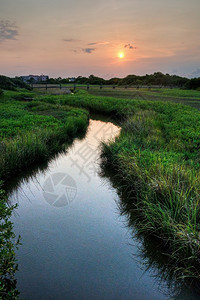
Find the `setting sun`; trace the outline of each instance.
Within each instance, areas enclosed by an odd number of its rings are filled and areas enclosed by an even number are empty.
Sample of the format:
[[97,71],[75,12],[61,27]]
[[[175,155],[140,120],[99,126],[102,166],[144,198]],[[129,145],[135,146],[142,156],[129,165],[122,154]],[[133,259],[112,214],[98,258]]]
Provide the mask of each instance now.
[[122,59],[123,57],[124,59],[124,53],[123,52],[119,52],[118,55],[118,57]]

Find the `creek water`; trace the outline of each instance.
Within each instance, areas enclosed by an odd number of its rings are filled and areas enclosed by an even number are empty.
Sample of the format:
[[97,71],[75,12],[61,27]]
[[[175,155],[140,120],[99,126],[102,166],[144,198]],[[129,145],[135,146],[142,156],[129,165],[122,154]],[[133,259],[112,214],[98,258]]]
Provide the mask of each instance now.
[[64,153],[60,154],[45,166],[15,179],[9,183],[9,199],[12,204],[19,203],[12,217],[15,234],[21,236],[21,245],[17,252],[19,270],[16,274],[17,287],[20,292],[20,298],[25,299],[148,299],[198,299],[192,292],[185,289],[178,292],[175,296],[171,296],[171,291],[165,283],[160,284],[155,270],[151,269],[145,271],[142,266],[144,262],[140,256],[140,242],[132,236],[132,231],[127,225],[126,215],[121,217],[118,204],[119,198],[109,179],[100,175],[99,158],[100,151],[99,146],[101,140],[108,140],[119,134],[120,128],[110,122],[90,119],[89,130],[83,139],[76,139],[71,147]]

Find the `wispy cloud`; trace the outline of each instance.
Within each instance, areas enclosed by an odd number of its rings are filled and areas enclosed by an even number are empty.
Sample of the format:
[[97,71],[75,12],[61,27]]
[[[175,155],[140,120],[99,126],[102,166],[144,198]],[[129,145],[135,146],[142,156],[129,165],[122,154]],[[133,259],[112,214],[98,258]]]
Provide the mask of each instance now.
[[87,44],[91,46],[94,45],[105,45],[109,44],[109,42],[103,41],[101,42],[92,42]]
[[16,37],[19,35],[17,26],[13,23],[8,20],[0,20],[0,42],[2,42],[8,40],[16,40]]
[[132,49],[136,49],[136,47],[132,45],[129,43],[130,44],[126,44],[125,43],[124,48]]
[[82,51],[86,53],[90,54],[96,50],[95,48],[82,48]]
[[[62,40],[69,43],[72,42],[82,42],[79,44],[82,44],[82,45],[77,45],[76,49],[71,49],[70,51],[74,52],[75,53],[79,53],[83,52],[89,54],[90,54],[97,50],[99,48],[95,47],[86,47],[89,46],[97,46],[110,44],[110,43],[105,41],[97,42],[92,42],[88,43],[87,41],[87,43],[77,39],[71,38],[66,38],[68,39],[64,39]],[[84,46],[83,43],[85,44]]]
[[90,54],[96,50],[96,48],[79,48],[77,49],[73,49],[69,50],[71,51],[78,54],[79,53],[83,52],[89,54]]
[[80,41],[80,40],[72,38],[66,38],[68,39],[63,39],[64,42],[70,42],[68,43],[72,42],[76,42]]

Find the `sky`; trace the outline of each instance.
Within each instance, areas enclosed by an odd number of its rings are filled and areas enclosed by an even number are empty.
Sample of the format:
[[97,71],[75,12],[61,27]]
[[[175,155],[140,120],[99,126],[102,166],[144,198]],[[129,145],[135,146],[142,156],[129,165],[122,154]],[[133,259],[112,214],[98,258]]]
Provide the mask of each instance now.
[[[160,72],[190,77],[200,77],[200,0],[97,0],[0,0],[0,74],[8,76],[16,76],[32,74],[46,74],[52,77],[68,77],[87,76],[91,74],[105,78],[124,77],[130,74],[144,75],[160,71]],[[120,52],[122,57],[119,57]]]

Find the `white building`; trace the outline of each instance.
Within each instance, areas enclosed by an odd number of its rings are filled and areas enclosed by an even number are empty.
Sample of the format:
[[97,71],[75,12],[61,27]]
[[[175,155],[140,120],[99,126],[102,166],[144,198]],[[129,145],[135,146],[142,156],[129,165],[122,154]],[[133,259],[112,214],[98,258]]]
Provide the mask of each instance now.
[[69,80],[69,82],[75,82],[76,78],[74,77],[68,78]]
[[47,75],[43,75],[43,74],[41,75],[33,75],[21,76],[21,79],[25,82],[31,81],[34,82],[44,82],[48,80],[49,78],[49,76]]

